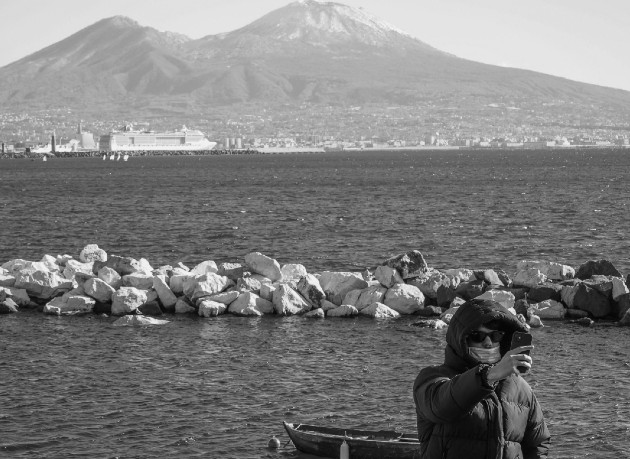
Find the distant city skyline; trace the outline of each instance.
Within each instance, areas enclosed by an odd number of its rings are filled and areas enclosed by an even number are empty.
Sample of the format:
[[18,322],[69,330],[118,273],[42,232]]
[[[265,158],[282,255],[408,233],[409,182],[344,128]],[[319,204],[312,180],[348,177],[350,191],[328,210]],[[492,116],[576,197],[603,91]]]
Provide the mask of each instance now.
[[[359,8],[434,47],[462,58],[490,64],[531,70],[583,82],[622,89],[630,91],[630,63],[628,59],[627,0],[530,0],[521,2],[501,0],[411,0],[346,0],[335,2]],[[114,0],[87,3],[77,0],[1,0],[0,5],[0,66],[4,66],[53,44],[102,19],[117,15],[128,16],[143,25],[166,31],[181,33],[193,39],[231,31],[244,26],[270,12],[292,2],[288,0]]]

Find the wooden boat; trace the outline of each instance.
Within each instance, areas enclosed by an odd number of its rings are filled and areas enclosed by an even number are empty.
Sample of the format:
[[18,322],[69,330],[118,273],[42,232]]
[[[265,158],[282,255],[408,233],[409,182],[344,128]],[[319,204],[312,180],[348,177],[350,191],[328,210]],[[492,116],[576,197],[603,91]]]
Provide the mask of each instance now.
[[367,459],[420,459],[420,444],[416,435],[412,434],[405,434],[391,430],[380,430],[380,431],[317,426],[302,424],[295,424],[283,422],[285,428],[294,445],[299,451],[313,455],[334,458],[338,458],[340,454],[340,448],[345,439],[349,449],[349,457]]

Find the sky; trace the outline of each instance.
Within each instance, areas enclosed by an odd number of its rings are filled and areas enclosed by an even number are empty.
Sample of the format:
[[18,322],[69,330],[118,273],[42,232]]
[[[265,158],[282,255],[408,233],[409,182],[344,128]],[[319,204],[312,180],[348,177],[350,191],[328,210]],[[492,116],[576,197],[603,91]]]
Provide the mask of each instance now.
[[[630,0],[342,0],[337,2],[363,9],[384,21],[438,49],[466,59],[490,64],[531,70],[583,82],[630,91]],[[194,39],[238,29],[274,10],[290,4],[291,0],[21,0],[0,0],[0,67],[15,61],[61,40],[102,19],[117,15],[127,16],[146,26],[160,30],[181,33]]]

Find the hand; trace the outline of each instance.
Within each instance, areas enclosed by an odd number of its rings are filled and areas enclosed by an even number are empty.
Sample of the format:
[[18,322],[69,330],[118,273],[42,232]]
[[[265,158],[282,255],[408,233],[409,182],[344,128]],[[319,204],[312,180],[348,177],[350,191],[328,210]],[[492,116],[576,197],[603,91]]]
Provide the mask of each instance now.
[[533,350],[535,346],[529,345],[527,346],[522,346],[508,351],[499,362],[488,371],[488,382],[491,384],[497,381],[502,380],[513,374],[519,374],[518,366],[526,368],[525,372],[531,368],[532,364],[532,358],[528,355],[522,353],[524,352]]

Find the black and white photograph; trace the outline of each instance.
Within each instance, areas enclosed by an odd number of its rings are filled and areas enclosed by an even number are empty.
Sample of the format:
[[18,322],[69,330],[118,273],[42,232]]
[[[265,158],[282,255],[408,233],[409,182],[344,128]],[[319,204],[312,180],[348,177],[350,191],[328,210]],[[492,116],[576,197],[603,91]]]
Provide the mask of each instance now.
[[0,457],[23,459],[83,458],[360,459],[618,459],[630,457],[630,12],[627,0],[107,0],[0,0]]

